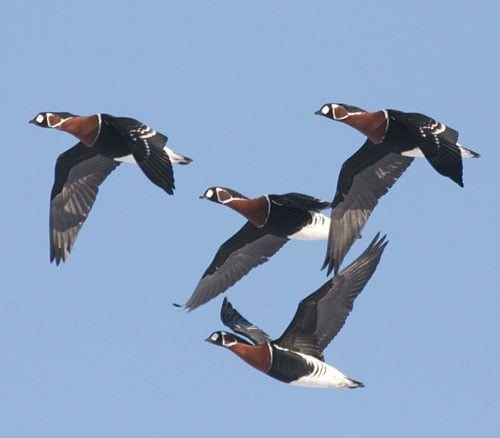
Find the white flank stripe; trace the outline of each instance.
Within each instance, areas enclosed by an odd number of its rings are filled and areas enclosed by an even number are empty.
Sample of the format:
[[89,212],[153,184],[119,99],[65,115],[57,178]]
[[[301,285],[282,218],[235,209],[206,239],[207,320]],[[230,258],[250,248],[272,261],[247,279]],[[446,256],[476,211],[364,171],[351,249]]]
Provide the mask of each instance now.
[[325,240],[328,238],[328,234],[330,225],[330,218],[323,214],[314,211],[311,223],[289,237],[290,239],[309,240]]
[[334,387],[343,388],[352,386],[352,381],[341,372],[332,366],[325,363],[314,357],[298,353],[310,364],[315,368],[311,375],[302,377],[297,380],[289,383],[293,385],[309,387]]

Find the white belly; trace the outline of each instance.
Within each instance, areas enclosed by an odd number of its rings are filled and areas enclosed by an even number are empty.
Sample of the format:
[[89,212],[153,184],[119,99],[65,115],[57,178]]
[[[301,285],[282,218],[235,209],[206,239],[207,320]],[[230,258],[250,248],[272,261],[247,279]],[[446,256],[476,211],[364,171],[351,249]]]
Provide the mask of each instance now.
[[311,223],[294,234],[288,237],[291,239],[308,240],[326,240],[328,236],[330,224],[330,218],[325,215],[321,213],[314,213],[313,218]]

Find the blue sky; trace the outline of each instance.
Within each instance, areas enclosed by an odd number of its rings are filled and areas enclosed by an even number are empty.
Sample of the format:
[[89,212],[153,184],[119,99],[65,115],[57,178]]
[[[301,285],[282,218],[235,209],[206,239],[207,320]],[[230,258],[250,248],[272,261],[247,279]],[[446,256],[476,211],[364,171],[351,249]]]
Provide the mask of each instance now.
[[[498,138],[498,1],[263,2],[164,2],[163,1],[3,2],[0,8],[0,31],[3,63],[0,71],[3,166],[0,176],[2,269],[0,295],[0,426],[2,437],[85,437],[236,436],[308,434],[363,437],[490,436],[499,431],[500,383],[497,370],[500,357],[499,232]],[[359,390],[316,390],[283,385],[247,366],[230,353],[202,341],[213,331],[224,328],[218,317],[222,296],[188,314],[170,303],[186,301],[221,243],[243,225],[243,218],[223,207],[197,198],[210,185],[228,186],[248,196],[296,191],[331,200],[340,166],[365,140],[357,131],[312,114],[325,102],[345,102],[371,110],[389,108],[426,113],[460,131],[460,142],[483,155],[479,160],[464,161],[464,189],[437,174],[423,159],[415,162],[380,203],[344,263],[358,256],[378,230],[387,234],[390,241],[376,273],[356,302],[347,323],[325,352],[327,361],[367,386]],[[48,204],[56,156],[77,142],[68,134],[37,128],[27,123],[38,111],[67,111],[84,115],[101,112],[137,118],[169,136],[170,147],[194,159],[192,165],[175,168],[177,190],[172,198],[151,184],[136,167],[123,165],[108,178],[66,264],[49,265]],[[294,241],[225,294],[241,313],[272,335],[279,336],[292,318],[298,301],[322,285],[326,276],[320,270],[326,243]]]

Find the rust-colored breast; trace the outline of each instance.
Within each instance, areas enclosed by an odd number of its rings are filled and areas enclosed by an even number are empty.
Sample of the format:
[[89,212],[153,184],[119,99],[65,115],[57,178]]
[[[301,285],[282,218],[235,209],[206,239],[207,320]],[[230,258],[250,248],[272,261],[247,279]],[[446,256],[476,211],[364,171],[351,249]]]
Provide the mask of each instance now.
[[265,196],[261,196],[261,197],[253,199],[236,199],[231,201],[226,204],[231,208],[244,216],[254,225],[258,227],[264,226],[268,218],[269,206],[268,200]]
[[82,116],[74,117],[68,120],[61,125],[60,129],[69,133],[70,133],[76,137],[87,146],[92,146],[96,141],[99,130],[99,120],[97,115],[93,115],[91,116]]
[[272,360],[269,348],[267,344],[259,345],[256,346],[244,344],[236,344],[228,348],[250,365],[259,370],[266,373],[270,370]]
[[379,143],[384,140],[387,124],[386,116],[383,110],[378,112],[355,114],[351,115],[343,120],[347,124],[363,133],[365,135],[374,143]]

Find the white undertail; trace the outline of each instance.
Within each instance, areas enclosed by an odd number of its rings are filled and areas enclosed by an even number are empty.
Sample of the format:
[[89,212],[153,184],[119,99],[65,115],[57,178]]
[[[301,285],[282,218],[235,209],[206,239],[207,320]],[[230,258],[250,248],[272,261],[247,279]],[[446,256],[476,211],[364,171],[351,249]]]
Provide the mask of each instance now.
[[[462,158],[476,158],[480,156],[479,154],[473,151],[468,149],[457,143],[457,147],[459,148]],[[409,157],[413,157],[416,158],[420,157],[424,157],[424,154],[422,152],[420,148],[416,147],[415,148],[407,151],[402,152],[401,155]]]

